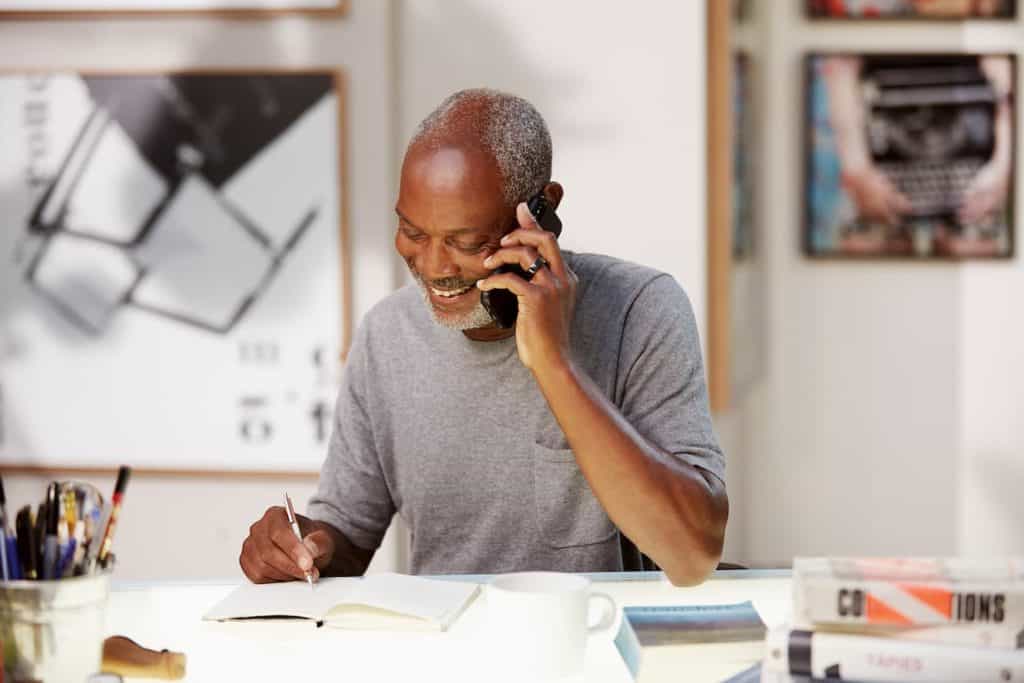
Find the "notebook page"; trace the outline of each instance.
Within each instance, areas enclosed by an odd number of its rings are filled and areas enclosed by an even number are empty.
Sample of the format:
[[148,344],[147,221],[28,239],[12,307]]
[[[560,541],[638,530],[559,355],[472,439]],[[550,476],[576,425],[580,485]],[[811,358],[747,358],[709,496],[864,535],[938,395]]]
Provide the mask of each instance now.
[[312,591],[305,581],[296,581],[262,584],[244,583],[204,615],[203,620],[221,620],[253,617],[292,616],[321,620],[332,607],[344,602],[359,583],[359,579],[343,577],[320,578]]
[[444,628],[461,613],[480,588],[474,583],[430,579],[390,573],[368,575],[345,599],[346,604],[368,606],[433,622]]

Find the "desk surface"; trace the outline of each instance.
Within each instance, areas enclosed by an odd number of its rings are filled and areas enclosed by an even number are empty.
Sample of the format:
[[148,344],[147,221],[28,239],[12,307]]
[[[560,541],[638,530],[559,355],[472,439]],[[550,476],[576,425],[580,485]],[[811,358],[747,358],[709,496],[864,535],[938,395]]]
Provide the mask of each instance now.
[[[187,653],[187,681],[421,681],[476,681],[492,679],[484,636],[486,601],[478,598],[447,633],[356,632],[316,627],[311,621],[273,620],[219,623],[201,621],[201,615],[236,586],[238,582],[164,583],[114,583],[107,615],[107,635],[125,635],[152,649],[166,648]],[[589,574],[619,605],[722,604],[751,600],[769,627],[783,623],[790,610],[789,572],[761,571],[722,571],[697,588],[675,588],[658,574]],[[644,648],[639,680],[643,683],[666,680],[719,681],[746,668],[761,656],[760,643],[722,644]],[[631,680],[611,642],[590,640],[583,681],[617,683]],[[489,577],[471,577],[485,583]]]

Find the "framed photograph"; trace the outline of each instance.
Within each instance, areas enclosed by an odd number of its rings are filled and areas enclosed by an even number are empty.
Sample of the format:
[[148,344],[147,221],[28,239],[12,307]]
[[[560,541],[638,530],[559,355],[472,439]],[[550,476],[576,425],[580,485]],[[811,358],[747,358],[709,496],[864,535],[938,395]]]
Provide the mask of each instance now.
[[0,18],[51,18],[62,15],[81,16],[172,14],[187,13],[209,13],[233,16],[262,16],[289,13],[304,13],[328,16],[338,16],[346,13],[348,0],[0,0]]
[[343,78],[337,71],[247,71],[148,73],[0,73],[0,213],[5,223],[0,243],[0,463],[38,468],[111,468],[123,463],[148,470],[316,472],[323,458],[341,361],[349,339],[347,246],[344,225],[342,142]]
[[1015,122],[1016,57],[1008,54],[813,54],[806,57],[805,162],[805,249],[810,256],[822,257],[1010,258],[1014,250]]
[[1016,17],[1016,0],[806,0],[806,11],[810,18],[834,18],[871,20],[888,19],[946,20],[960,20],[973,18],[1012,19]]

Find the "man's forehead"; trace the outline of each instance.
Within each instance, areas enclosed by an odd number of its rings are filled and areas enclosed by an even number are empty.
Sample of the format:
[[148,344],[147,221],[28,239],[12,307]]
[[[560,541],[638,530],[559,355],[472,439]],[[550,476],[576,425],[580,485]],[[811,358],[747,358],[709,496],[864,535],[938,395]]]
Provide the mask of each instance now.
[[421,185],[424,190],[444,193],[458,190],[476,174],[480,172],[482,164],[463,149],[452,147],[446,147],[432,150],[427,150],[408,157],[404,168],[403,179]]
[[407,151],[402,170],[413,169],[417,171],[444,172],[457,171],[483,173],[499,175],[497,160],[481,145],[460,141],[427,139],[414,145]]
[[503,186],[496,162],[485,152],[479,148],[451,146],[432,147],[418,144],[406,156],[402,170],[400,194],[408,200],[430,199],[431,201],[448,198],[478,205],[485,204],[496,208],[503,205]]

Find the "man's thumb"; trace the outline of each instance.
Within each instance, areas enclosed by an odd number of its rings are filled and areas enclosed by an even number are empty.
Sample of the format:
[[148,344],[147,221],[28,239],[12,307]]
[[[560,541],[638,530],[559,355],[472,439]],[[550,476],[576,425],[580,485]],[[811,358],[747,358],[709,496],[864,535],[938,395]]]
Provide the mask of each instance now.
[[330,542],[326,533],[322,530],[315,530],[303,539],[303,543],[315,560],[322,558],[329,553]]

